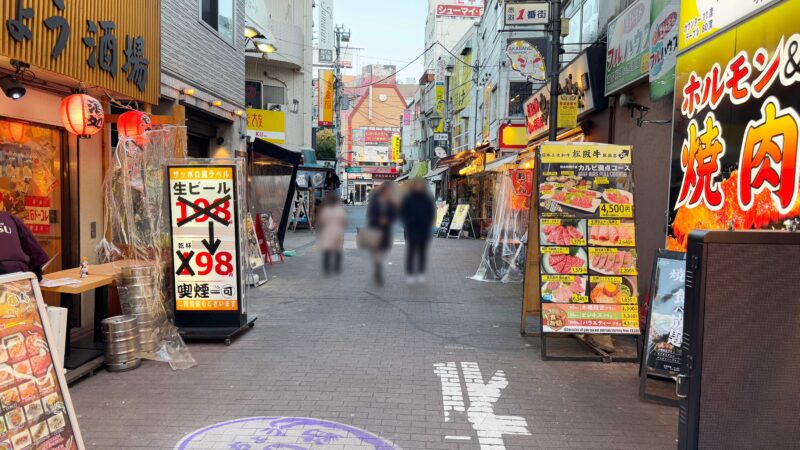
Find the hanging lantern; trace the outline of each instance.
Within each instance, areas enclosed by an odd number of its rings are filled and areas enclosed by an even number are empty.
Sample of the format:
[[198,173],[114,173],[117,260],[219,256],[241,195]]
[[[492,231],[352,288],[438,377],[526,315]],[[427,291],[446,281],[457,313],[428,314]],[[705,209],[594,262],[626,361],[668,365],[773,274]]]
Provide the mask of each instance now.
[[4,121],[3,124],[4,124],[3,128],[4,134],[7,138],[13,142],[18,143],[22,143],[25,137],[26,126],[24,122],[8,121]]
[[99,132],[103,128],[104,122],[104,113],[102,105],[98,100],[86,94],[78,93],[65,97],[60,106],[62,122],[69,133],[76,135],[82,139],[88,138]]
[[120,115],[117,122],[117,128],[120,138],[124,137],[135,138],[136,142],[141,144],[145,132],[151,130],[152,126],[150,117],[146,114],[140,111],[131,110]]

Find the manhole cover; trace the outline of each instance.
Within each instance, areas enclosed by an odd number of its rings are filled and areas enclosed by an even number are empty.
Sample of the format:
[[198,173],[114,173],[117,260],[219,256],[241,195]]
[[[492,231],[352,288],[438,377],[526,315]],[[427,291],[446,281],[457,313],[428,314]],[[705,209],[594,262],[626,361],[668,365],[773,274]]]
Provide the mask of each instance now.
[[317,419],[297,417],[251,417],[222,422],[199,429],[185,436],[176,446],[176,450],[202,449],[235,450],[322,450],[328,449],[369,450],[400,450],[397,446],[367,431],[344,424]]

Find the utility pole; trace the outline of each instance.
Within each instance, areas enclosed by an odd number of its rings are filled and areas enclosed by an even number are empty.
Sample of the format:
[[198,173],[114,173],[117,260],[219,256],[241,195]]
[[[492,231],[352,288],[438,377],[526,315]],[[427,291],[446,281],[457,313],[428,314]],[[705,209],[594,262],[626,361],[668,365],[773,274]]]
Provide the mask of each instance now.
[[[334,121],[335,151],[334,174],[338,169],[338,163],[340,159],[344,157],[344,151],[342,143],[341,117],[342,99],[343,98],[342,91],[343,84],[341,70],[341,42],[350,42],[350,31],[344,29],[344,26],[339,25],[334,28],[335,46],[334,77]],[[344,180],[344,195],[347,196],[347,182],[343,172],[340,180]]]
[[560,55],[561,47],[560,43],[561,27],[561,0],[550,0],[550,17],[551,47],[551,56],[549,65],[551,78],[550,83],[550,98],[549,141],[557,141],[557,116],[560,64]]

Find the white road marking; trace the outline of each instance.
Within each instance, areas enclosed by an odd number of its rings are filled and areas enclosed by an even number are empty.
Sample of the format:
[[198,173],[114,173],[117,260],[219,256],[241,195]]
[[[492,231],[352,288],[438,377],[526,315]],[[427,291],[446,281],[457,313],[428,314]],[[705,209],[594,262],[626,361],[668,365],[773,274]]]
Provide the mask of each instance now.
[[450,435],[444,437],[447,440],[457,440],[470,441],[472,438],[469,436],[448,436]]
[[435,369],[434,371],[440,378],[442,387],[444,411],[444,421],[447,422],[451,419],[449,418],[450,411],[461,412],[465,412],[465,408],[458,370],[455,362],[442,363],[434,364]]

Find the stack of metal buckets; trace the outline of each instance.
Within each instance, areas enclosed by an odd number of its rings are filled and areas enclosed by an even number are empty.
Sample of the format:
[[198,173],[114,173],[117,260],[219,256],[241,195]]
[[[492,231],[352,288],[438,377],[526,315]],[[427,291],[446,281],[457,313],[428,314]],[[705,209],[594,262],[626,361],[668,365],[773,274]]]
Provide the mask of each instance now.
[[101,324],[101,328],[105,345],[105,363],[109,371],[122,371],[134,369],[140,365],[141,361],[139,354],[140,350],[138,325],[134,316],[125,315],[121,316],[115,316],[102,320]]
[[118,289],[123,313],[135,317],[138,326],[140,349],[143,354],[154,353],[160,348],[160,338],[162,327],[166,320],[166,316],[162,300],[162,293],[157,280],[157,266],[153,264],[142,264],[123,267],[121,280]]

